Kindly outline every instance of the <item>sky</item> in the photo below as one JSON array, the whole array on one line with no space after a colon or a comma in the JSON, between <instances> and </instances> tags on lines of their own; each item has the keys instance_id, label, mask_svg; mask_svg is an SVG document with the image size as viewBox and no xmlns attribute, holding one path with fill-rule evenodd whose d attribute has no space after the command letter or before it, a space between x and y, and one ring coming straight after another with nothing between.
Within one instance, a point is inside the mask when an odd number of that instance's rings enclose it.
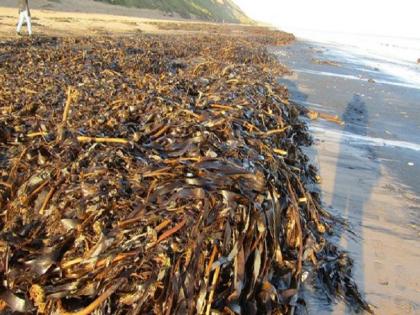
<instances>
[{"instance_id":1,"label":"sky","mask_svg":"<svg viewBox=\"0 0 420 315\"><path fill-rule=\"evenodd\" d=\"M420 0L234 0L251 18L272 24L284 30L298 33L297 30L332 31L359 34L389 36L420 38Z\"/></svg>"}]
</instances>

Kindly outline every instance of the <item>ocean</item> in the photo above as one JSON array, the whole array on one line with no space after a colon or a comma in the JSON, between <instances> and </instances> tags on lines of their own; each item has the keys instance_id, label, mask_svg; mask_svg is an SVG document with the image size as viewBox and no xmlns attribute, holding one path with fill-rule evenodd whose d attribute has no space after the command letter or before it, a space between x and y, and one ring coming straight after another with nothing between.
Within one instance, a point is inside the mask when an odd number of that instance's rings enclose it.
<instances>
[{"instance_id":1,"label":"ocean","mask_svg":"<svg viewBox=\"0 0 420 315\"><path fill-rule=\"evenodd\" d=\"M403 83L420 89L420 65L418 61L420 58L420 38L362 34L344 32L318 31L303 29L293 29L289 30L296 35L299 39L331 45L335 48L333 54L326 52L325 56L334 59L345 59L349 60L357 58L358 62L362 61L367 68L379 69L383 72L394 78L397 83Z\"/></svg>"}]
</instances>

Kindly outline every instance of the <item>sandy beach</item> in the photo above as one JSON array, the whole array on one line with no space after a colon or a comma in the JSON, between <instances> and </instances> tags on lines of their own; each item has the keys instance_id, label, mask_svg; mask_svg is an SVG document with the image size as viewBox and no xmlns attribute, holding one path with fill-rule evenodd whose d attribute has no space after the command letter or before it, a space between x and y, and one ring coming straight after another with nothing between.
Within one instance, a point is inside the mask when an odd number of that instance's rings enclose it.
<instances>
[{"instance_id":1,"label":"sandy beach","mask_svg":"<svg viewBox=\"0 0 420 315\"><path fill-rule=\"evenodd\" d=\"M420 206L420 140L419 109L420 89L416 86L384 73L382 69L366 66L366 60L350 53L343 54L340 47L298 40L291 45L276 51L281 61L294 71L293 75L280 81L289 87L292 99L308 108L340 116L344 121L344 126L322 121L308 121L308 125L313 134L315 143L308 151L315 165L319 168L322 179L320 190L324 203L332 212L348 221L354 234L344 233L336 238L355 260L355 278L365 293L369 302L375 305L377 314L418 314L420 307L419 295L420 289L420 272L418 267L420 248L419 210ZM327 314L346 314L350 312L342 305L330 306L328 302L314 296L308 313Z\"/></svg>"},{"instance_id":2,"label":"sandy beach","mask_svg":"<svg viewBox=\"0 0 420 315\"><path fill-rule=\"evenodd\" d=\"M338 230L332 239L343 247L354 260L354 278L378 314L418 314L420 310L420 270L418 266L420 259L420 141L420 110L418 103L420 96L420 88L392 77L373 67L367 66L356 57L349 59L334 53L336 48L313 42L298 41L286 47L271 49L294 74L278 80L289 88L291 101L314 110L340 116L345 124L341 126L330 122L305 120L314 138L314 145L305 149L312 161L319 169L322 181L319 187L312 187L321 194L324 206L333 214L348 221L352 233ZM162 34L182 33L182 30L166 30L154 22L185 23L176 16L168 16L153 10L143 10L111 6L89 1L79 0L77 8L49 1L37 1L32 12L35 36L42 37L132 35L141 33ZM308 314L348 314L352 313L343 302L332 302L304 285L303 291L307 300ZM17 15L14 1L6 0L0 4L0 41L16 39L15 30Z\"/></svg>"},{"instance_id":3,"label":"sandy beach","mask_svg":"<svg viewBox=\"0 0 420 315\"><path fill-rule=\"evenodd\" d=\"M198 23L202 24L206 22L195 20L185 20L174 14L169 15L157 10L130 8L114 5L109 5L89 0L76 0L71 2L71 5L65 2L58 3L47 1L39 1L33 2L31 11L34 34L40 36L80 36L131 35L143 32L148 33L180 33L183 31L165 30L161 29L154 23L163 21L166 23ZM16 37L15 33L18 16L15 1L8 0L0 4L0 38L10 39ZM23 33L25 34L26 30L24 26ZM205 23L211 26L212 23Z\"/></svg>"}]
</instances>

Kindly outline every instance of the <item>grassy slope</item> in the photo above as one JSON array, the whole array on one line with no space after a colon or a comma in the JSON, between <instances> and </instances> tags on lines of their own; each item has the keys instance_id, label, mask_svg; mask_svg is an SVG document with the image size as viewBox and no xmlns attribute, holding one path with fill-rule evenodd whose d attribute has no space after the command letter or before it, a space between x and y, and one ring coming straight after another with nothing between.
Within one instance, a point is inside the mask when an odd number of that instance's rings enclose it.
<instances>
[{"instance_id":1,"label":"grassy slope","mask_svg":"<svg viewBox=\"0 0 420 315\"><path fill-rule=\"evenodd\" d=\"M213 21L218 21L248 23L252 21L243 13L239 7L234 4L232 0L95 0L98 1L127 6L162 10L166 12L176 12L185 18L189 18L193 16L203 19Z\"/></svg>"}]
</instances>

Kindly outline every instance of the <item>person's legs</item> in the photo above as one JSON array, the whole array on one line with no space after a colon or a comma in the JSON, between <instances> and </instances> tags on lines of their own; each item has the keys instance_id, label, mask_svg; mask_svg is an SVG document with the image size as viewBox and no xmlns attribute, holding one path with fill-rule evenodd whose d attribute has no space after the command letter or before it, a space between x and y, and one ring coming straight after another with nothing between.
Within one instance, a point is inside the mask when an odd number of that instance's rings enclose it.
<instances>
[{"instance_id":1,"label":"person's legs","mask_svg":"<svg viewBox=\"0 0 420 315\"><path fill-rule=\"evenodd\" d=\"M18 23L16 31L19 35L20 34L23 23L25 17L23 13L25 12L20 12L19 16Z\"/></svg>"},{"instance_id":2,"label":"person's legs","mask_svg":"<svg viewBox=\"0 0 420 315\"><path fill-rule=\"evenodd\" d=\"M32 31L31 18L28 13L28 11L24 11L25 15L26 22L27 24L28 34L31 35L32 35Z\"/></svg>"}]
</instances>

